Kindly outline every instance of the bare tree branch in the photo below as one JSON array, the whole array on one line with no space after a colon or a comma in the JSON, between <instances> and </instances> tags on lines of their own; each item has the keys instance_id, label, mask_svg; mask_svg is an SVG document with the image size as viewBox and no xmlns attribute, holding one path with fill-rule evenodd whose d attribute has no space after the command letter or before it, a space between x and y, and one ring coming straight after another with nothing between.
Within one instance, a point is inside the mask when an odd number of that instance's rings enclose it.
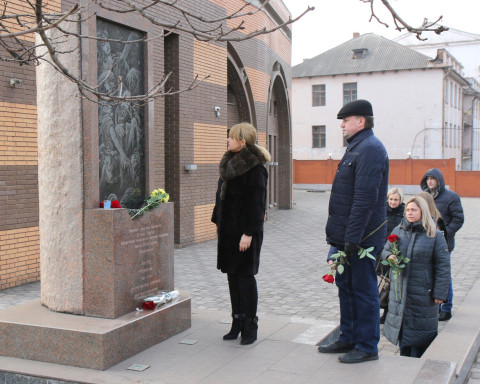
<instances>
[{"instance_id":1,"label":"bare tree branch","mask_svg":"<svg viewBox=\"0 0 480 384\"><path fill-rule=\"evenodd\" d=\"M411 33L416 34L416 38L423 41L427 39L421 36L423 32L435 32L436 34L440 34L448 30L448 27L439 24L443 17L444 16L439 16L435 21L429 22L427 18L424 18L423 24L418 27L413 27L403 18L396 11L391 5L389 0L381 0L382 4L388 11L391 15L396 30L400 31L405 30ZM375 0L359 0L365 3L369 3L370 5L371 14L370 21L374 19L381 24L388 28L390 26L380 19L375 12L374 8L374 4Z\"/></svg>"},{"instance_id":2,"label":"bare tree branch","mask_svg":"<svg viewBox=\"0 0 480 384\"><path fill-rule=\"evenodd\" d=\"M110 75L114 65L103 73L104 77L98 80L98 84L90 84L80 76L74 74L63 62L62 56L79 48L83 39L106 43L126 45L146 42L165 37L172 33L186 33L203 42L220 42L241 41L277 31L293 23L315 8L309 7L297 17L286 20L281 24L272 22L272 26L246 31L247 20L264 11L270 0L265 1L257 7L248 1L234 11L221 17L208 18L191 10L196 7L187 7L188 2L182 3L176 0L115 0L114 2L106 0L77 0L67 12L52 12L45 0L23 0L32 11L25 10L21 13L14 13L6 0L0 12L0 47L4 49L0 56L0 61L16 62L21 65L48 63L68 79L77 85L82 97L93 101L119 103L130 101L137 103L193 89L210 76L202 78L197 77L183 90L164 89L171 74L166 75L143 95L134 95L124 94L122 78L117 78L114 83L110 80L107 88L105 83ZM81 34L78 26L73 33L71 28L64 28L71 23L81 24L96 16L96 11L100 9L121 14L137 14L158 28L159 32L153 37L124 41L113 38ZM159 17L158 7L178 16L169 18ZM76 42L74 49L65 49L59 48L69 39ZM38 36L40 44L32 46L33 35Z\"/></svg>"}]
</instances>

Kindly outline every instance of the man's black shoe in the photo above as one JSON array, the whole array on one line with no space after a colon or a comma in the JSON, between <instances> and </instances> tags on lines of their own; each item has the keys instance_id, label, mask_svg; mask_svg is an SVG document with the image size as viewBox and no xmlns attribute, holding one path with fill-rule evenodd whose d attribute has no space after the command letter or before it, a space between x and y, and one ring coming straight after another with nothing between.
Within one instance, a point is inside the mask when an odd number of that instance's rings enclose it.
<instances>
[{"instance_id":1,"label":"man's black shoe","mask_svg":"<svg viewBox=\"0 0 480 384\"><path fill-rule=\"evenodd\" d=\"M337 341L333 343L328 345L322 345L318 347L319 352L324 353L345 353L350 351L354 348L354 344L348 344Z\"/></svg>"},{"instance_id":2,"label":"man's black shoe","mask_svg":"<svg viewBox=\"0 0 480 384\"><path fill-rule=\"evenodd\" d=\"M438 320L441 321L446 321L450 320L452 316L451 312L442 312L444 311L440 312Z\"/></svg>"},{"instance_id":3,"label":"man's black shoe","mask_svg":"<svg viewBox=\"0 0 480 384\"><path fill-rule=\"evenodd\" d=\"M354 363L359 363L368 361L377 360L379 359L378 353L368 353L355 348L349 352L342 356L339 356L339 361L343 363L353 364Z\"/></svg>"}]
</instances>

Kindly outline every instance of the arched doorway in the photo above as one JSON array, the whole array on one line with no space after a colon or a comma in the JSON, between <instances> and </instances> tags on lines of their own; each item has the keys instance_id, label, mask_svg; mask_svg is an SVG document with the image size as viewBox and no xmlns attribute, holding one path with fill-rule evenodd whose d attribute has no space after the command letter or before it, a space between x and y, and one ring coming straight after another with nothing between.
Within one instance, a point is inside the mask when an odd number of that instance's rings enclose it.
<instances>
[{"instance_id":1,"label":"arched doorway","mask_svg":"<svg viewBox=\"0 0 480 384\"><path fill-rule=\"evenodd\" d=\"M272 160L269 165L269 180L267 200L268 208L291 209L292 205L292 165L291 142L291 133L288 91L284 73L278 61L274 66L270 84L267 132L267 138L268 148L272 156Z\"/></svg>"},{"instance_id":2,"label":"arched doorway","mask_svg":"<svg viewBox=\"0 0 480 384\"><path fill-rule=\"evenodd\" d=\"M240 122L249 122L255 126L256 126L256 120L253 99L253 95L250 86L249 81L242 63L238 55L230 43L228 46L228 52L227 75L228 80L227 91L227 124L228 128Z\"/></svg>"}]
</instances>

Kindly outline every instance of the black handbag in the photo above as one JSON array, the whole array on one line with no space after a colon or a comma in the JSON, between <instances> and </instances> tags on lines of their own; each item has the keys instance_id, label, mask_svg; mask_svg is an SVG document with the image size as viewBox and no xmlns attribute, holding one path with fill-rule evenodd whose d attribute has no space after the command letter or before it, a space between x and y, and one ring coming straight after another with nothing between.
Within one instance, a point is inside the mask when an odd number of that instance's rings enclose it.
<instances>
[{"instance_id":1,"label":"black handbag","mask_svg":"<svg viewBox=\"0 0 480 384\"><path fill-rule=\"evenodd\" d=\"M377 280L379 292L379 296L380 308L384 309L388 308L389 293L390 287L390 279L385 275L379 275L378 277L377 275Z\"/></svg>"},{"instance_id":2,"label":"black handbag","mask_svg":"<svg viewBox=\"0 0 480 384\"><path fill-rule=\"evenodd\" d=\"M390 285L390 279L388 276L389 272L389 268L383 268L383 265L381 265L381 261L379 260L376 267L377 271L377 283L379 292L379 296L380 308L384 309L388 309L388 304Z\"/></svg>"}]
</instances>

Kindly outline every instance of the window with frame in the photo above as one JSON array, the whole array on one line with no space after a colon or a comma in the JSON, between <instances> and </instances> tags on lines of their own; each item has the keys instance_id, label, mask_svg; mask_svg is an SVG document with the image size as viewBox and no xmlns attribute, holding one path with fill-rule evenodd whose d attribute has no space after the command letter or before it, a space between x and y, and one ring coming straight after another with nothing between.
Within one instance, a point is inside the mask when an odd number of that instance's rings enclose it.
<instances>
[{"instance_id":1,"label":"window with frame","mask_svg":"<svg viewBox=\"0 0 480 384\"><path fill-rule=\"evenodd\" d=\"M445 81L445 104L448 105L449 103L449 81Z\"/></svg>"},{"instance_id":2,"label":"window with frame","mask_svg":"<svg viewBox=\"0 0 480 384\"><path fill-rule=\"evenodd\" d=\"M454 89L454 95L455 93L454 100L454 107L457 108L458 108L458 99L457 84L455 84Z\"/></svg>"},{"instance_id":3,"label":"window with frame","mask_svg":"<svg viewBox=\"0 0 480 384\"><path fill-rule=\"evenodd\" d=\"M312 148L325 148L326 146L326 128L325 124L320 126L312 126Z\"/></svg>"},{"instance_id":4,"label":"window with frame","mask_svg":"<svg viewBox=\"0 0 480 384\"><path fill-rule=\"evenodd\" d=\"M449 125L449 147L452 148L453 140L452 128L452 124L450 122Z\"/></svg>"},{"instance_id":5,"label":"window with frame","mask_svg":"<svg viewBox=\"0 0 480 384\"><path fill-rule=\"evenodd\" d=\"M353 49L353 52L352 59L363 59L366 57L368 49L366 48L362 48L358 49Z\"/></svg>"},{"instance_id":6,"label":"window with frame","mask_svg":"<svg viewBox=\"0 0 480 384\"><path fill-rule=\"evenodd\" d=\"M454 104L454 94L453 83L454 82L450 81L450 103L449 103L453 108Z\"/></svg>"},{"instance_id":7,"label":"window with frame","mask_svg":"<svg viewBox=\"0 0 480 384\"><path fill-rule=\"evenodd\" d=\"M344 83L343 86L343 103L344 105L350 102L357 100L357 83Z\"/></svg>"},{"instance_id":8,"label":"window with frame","mask_svg":"<svg viewBox=\"0 0 480 384\"><path fill-rule=\"evenodd\" d=\"M326 88L325 84L321 84L317 85L312 85L312 107L321 106L325 106L326 104Z\"/></svg>"},{"instance_id":9,"label":"window with frame","mask_svg":"<svg viewBox=\"0 0 480 384\"><path fill-rule=\"evenodd\" d=\"M444 124L444 147L448 147L448 124L446 121Z\"/></svg>"}]
</instances>

